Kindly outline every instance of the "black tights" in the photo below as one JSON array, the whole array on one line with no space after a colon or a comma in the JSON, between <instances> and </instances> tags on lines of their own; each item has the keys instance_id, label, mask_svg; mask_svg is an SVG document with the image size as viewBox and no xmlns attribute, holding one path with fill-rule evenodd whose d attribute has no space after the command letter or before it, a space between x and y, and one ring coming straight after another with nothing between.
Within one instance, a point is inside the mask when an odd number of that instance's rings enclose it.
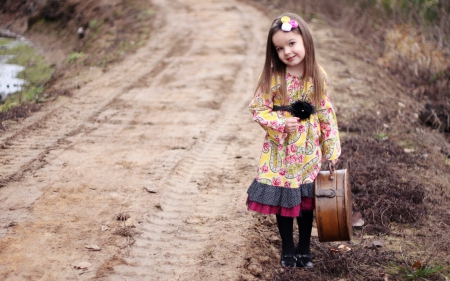
<instances>
[{"instance_id":1,"label":"black tights","mask_svg":"<svg viewBox=\"0 0 450 281\"><path fill-rule=\"evenodd\" d=\"M313 218L313 211L311 210L303 210L305 211L301 211L301 215L297 218L299 233L299 242L297 246L297 253L299 254L306 255L310 255L310 241L312 228Z\"/></svg>"},{"instance_id":2,"label":"black tights","mask_svg":"<svg viewBox=\"0 0 450 281\"><path fill-rule=\"evenodd\" d=\"M278 215L276 215L277 220L277 224L281 238L282 242L282 250L283 254L290 254L294 255L295 254L294 250L293 231L293 218L291 217L285 217Z\"/></svg>"},{"instance_id":3,"label":"black tights","mask_svg":"<svg viewBox=\"0 0 450 281\"><path fill-rule=\"evenodd\" d=\"M311 234L313 219L313 210L309 211L303 210L297 220L299 232L299 241L297 247L297 253L304 255L310 255L310 242ZM277 224L281 236L282 244L282 250L283 254L295 254L294 246L293 231L293 217L284 217L276 214Z\"/></svg>"}]
</instances>

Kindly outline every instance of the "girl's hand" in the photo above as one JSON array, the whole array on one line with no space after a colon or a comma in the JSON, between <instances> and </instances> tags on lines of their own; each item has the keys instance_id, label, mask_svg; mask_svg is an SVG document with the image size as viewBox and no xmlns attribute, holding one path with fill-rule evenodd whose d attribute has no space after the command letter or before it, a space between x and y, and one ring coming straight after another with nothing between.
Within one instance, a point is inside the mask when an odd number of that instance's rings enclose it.
<instances>
[{"instance_id":1,"label":"girl's hand","mask_svg":"<svg viewBox=\"0 0 450 281\"><path fill-rule=\"evenodd\" d=\"M285 125L284 132L287 133L292 133L296 131L297 131L300 119L297 117L289 117L291 118L287 118Z\"/></svg>"},{"instance_id":2,"label":"girl's hand","mask_svg":"<svg viewBox=\"0 0 450 281\"><path fill-rule=\"evenodd\" d=\"M336 165L338 161L338 159L333 159L335 160L330 160L330 161L333 166L337 166Z\"/></svg>"}]
</instances>

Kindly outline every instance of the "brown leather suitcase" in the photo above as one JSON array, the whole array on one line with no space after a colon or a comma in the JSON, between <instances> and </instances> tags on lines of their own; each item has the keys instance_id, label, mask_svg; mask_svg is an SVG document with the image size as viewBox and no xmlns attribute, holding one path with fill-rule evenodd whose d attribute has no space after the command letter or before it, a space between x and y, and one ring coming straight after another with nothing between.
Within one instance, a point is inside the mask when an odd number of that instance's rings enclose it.
<instances>
[{"instance_id":1,"label":"brown leather suitcase","mask_svg":"<svg viewBox=\"0 0 450 281\"><path fill-rule=\"evenodd\" d=\"M349 241L351 238L352 224L352 197L348 179L347 169L339 170L335 170L330 164L330 171L320 171L320 172L315 181L315 214L319 240L320 242L343 241Z\"/></svg>"}]
</instances>

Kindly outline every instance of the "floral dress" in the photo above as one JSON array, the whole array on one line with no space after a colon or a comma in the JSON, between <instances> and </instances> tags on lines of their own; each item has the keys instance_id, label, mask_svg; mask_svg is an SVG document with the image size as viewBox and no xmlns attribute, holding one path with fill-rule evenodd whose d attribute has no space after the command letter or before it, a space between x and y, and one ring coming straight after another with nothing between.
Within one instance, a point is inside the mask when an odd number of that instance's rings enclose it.
<instances>
[{"instance_id":1,"label":"floral dress","mask_svg":"<svg viewBox=\"0 0 450 281\"><path fill-rule=\"evenodd\" d=\"M248 107L253 115L253 120L263 127L266 132L256 177L247 191L248 195L247 204L249 209L265 214L278 214L283 216L298 217L301 209L312 210L314 206L314 181L320 169L322 157L328 160L338 159L341 152L339 135L336 117L327 91L328 83L325 72L322 73L325 77L324 94L316 113L311 115L308 119L301 119L296 133L284 133L286 118L293 116L287 111L272 111L274 105L281 106L283 102L275 96L276 90L280 85L280 78L273 79L270 93L257 92ZM303 78L286 73L287 90L290 103L300 100L314 104L313 87L313 82L311 78L305 83Z\"/></svg>"}]
</instances>

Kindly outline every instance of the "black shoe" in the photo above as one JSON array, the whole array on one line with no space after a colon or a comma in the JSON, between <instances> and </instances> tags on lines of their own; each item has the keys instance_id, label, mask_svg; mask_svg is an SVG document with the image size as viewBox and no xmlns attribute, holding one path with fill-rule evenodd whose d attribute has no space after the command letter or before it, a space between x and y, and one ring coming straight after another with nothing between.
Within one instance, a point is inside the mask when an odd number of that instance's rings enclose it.
<instances>
[{"instance_id":1,"label":"black shoe","mask_svg":"<svg viewBox=\"0 0 450 281\"><path fill-rule=\"evenodd\" d=\"M310 255L304 255L298 254L294 256L296 257L297 262L296 266L298 267L310 269L314 267L313 264L312 259Z\"/></svg>"},{"instance_id":2,"label":"black shoe","mask_svg":"<svg viewBox=\"0 0 450 281\"><path fill-rule=\"evenodd\" d=\"M294 254L289 254L283 255L285 254L281 253L281 257L280 262L281 267L288 267L295 268L297 264L297 260Z\"/></svg>"}]
</instances>

